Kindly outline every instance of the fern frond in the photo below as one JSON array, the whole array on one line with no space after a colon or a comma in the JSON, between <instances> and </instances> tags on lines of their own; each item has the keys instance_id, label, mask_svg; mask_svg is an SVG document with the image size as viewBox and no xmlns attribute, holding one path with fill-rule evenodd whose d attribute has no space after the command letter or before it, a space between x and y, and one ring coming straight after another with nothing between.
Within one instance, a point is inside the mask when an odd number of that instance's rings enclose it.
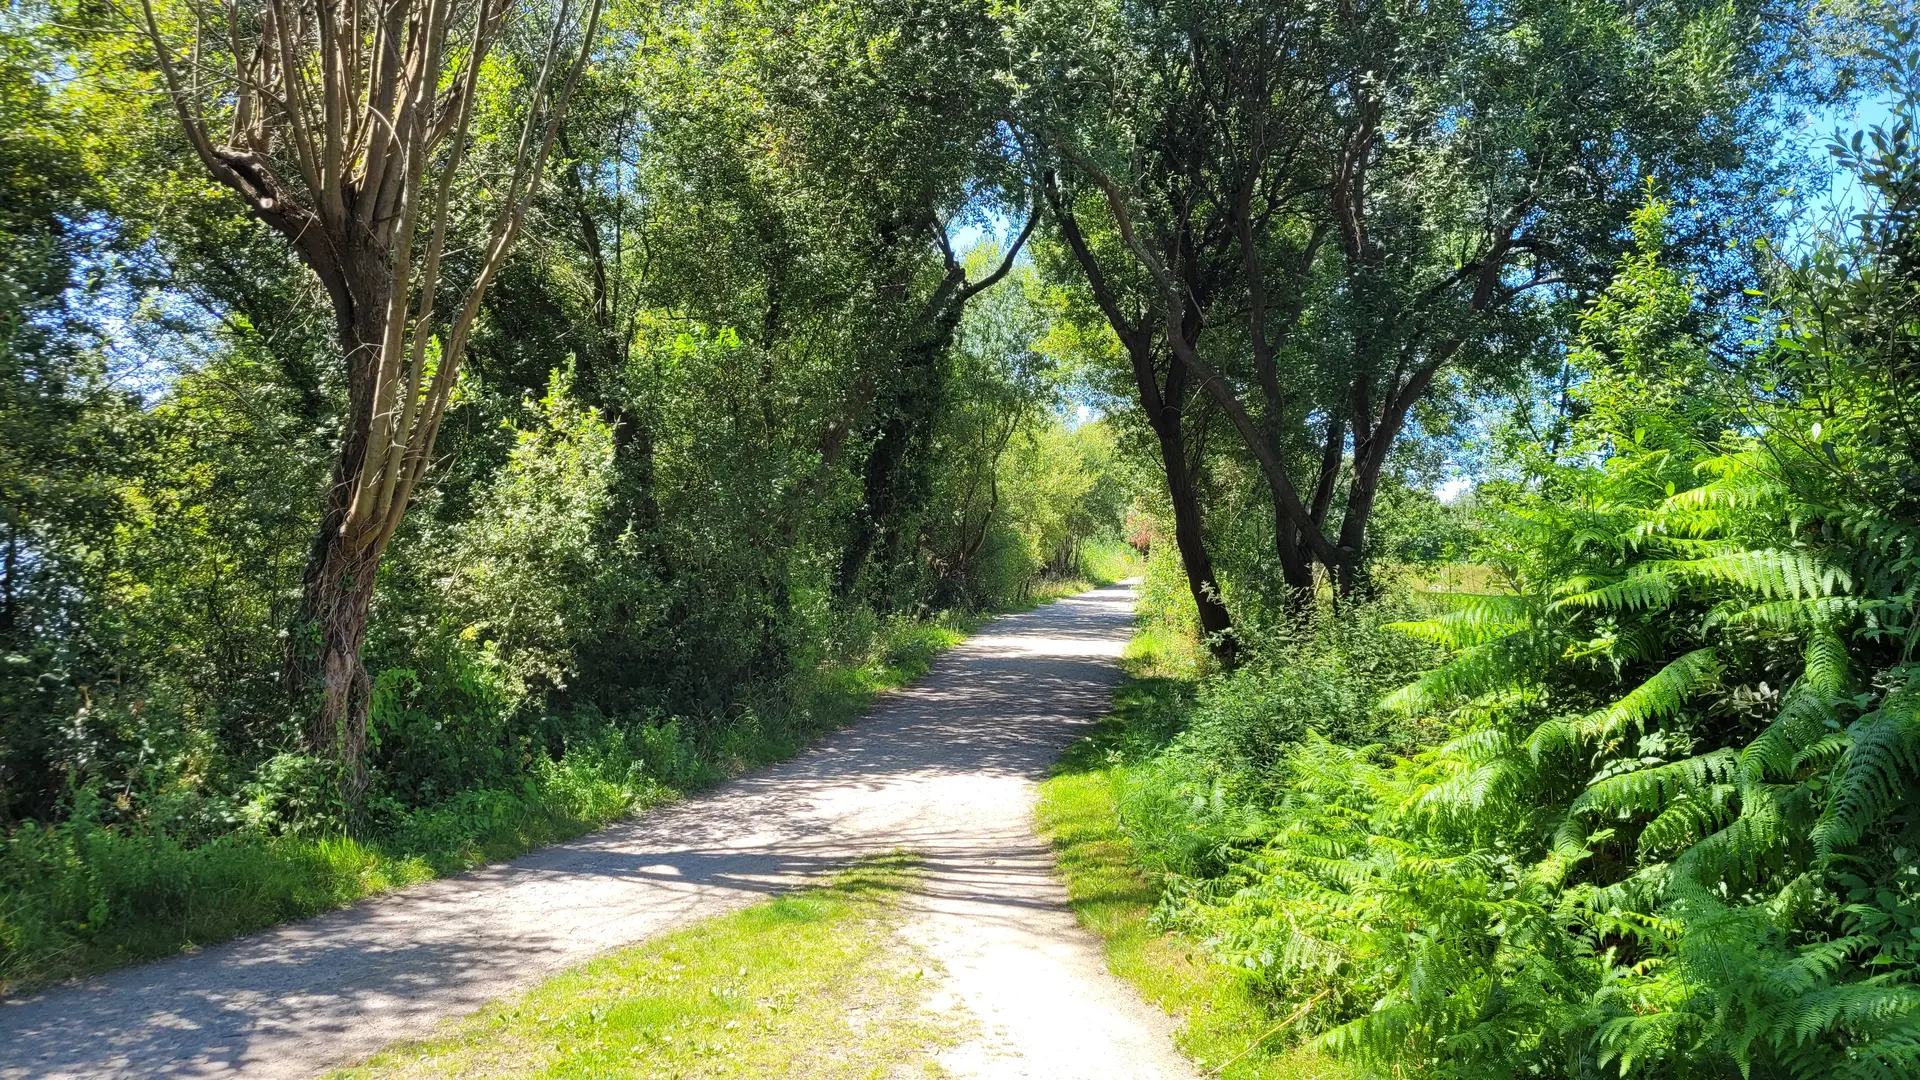
<instances>
[{"instance_id":1,"label":"fern frond","mask_svg":"<svg viewBox=\"0 0 1920 1080\"><path fill-rule=\"evenodd\" d=\"M1692 536L1679 536L1661 534L1648 536L1642 548L1649 550L1678 553L1692 560L1731 553L1747 549L1737 542L1723 539L1704 539Z\"/></svg>"},{"instance_id":2,"label":"fern frond","mask_svg":"<svg viewBox=\"0 0 1920 1080\"><path fill-rule=\"evenodd\" d=\"M1838 719L1830 700L1801 683L1791 691L1774 721L1740 752L1737 776L1741 784L1755 784L1774 777L1785 777L1802 765L1801 754L1837 725Z\"/></svg>"},{"instance_id":3,"label":"fern frond","mask_svg":"<svg viewBox=\"0 0 1920 1080\"><path fill-rule=\"evenodd\" d=\"M1920 550L1920 530L1876 510L1861 511L1857 510L1825 508L1820 517L1822 521L1834 527L1854 544L1886 557L1911 557Z\"/></svg>"},{"instance_id":4,"label":"fern frond","mask_svg":"<svg viewBox=\"0 0 1920 1080\"><path fill-rule=\"evenodd\" d=\"M1781 1026L1792 1034L1795 1043L1803 1045L1844 1023L1848 1026L1874 1026L1911 1013L1920 1008L1920 993L1909 987L1852 982L1829 986L1822 990L1807 994L1794 1001Z\"/></svg>"},{"instance_id":5,"label":"fern frond","mask_svg":"<svg viewBox=\"0 0 1920 1080\"><path fill-rule=\"evenodd\" d=\"M1770 800L1750 800L1743 803L1741 814L1725 827L1704 837L1675 858L1672 868L1676 877L1709 886L1724 882L1737 883L1752 880L1758 867L1777 853L1780 836L1780 819L1777 805Z\"/></svg>"},{"instance_id":6,"label":"fern frond","mask_svg":"<svg viewBox=\"0 0 1920 1080\"><path fill-rule=\"evenodd\" d=\"M1768 980L1778 989L1794 996L1807 994L1828 981L1854 955L1868 951L1878 942L1871 935L1852 935L1805 946L1792 961L1772 970Z\"/></svg>"},{"instance_id":7,"label":"fern frond","mask_svg":"<svg viewBox=\"0 0 1920 1080\"><path fill-rule=\"evenodd\" d=\"M1517 683L1530 681L1550 667L1556 651L1554 637L1539 629L1526 629L1472 648L1413 683L1389 695L1382 703L1382 707L1404 713L1424 712L1478 696L1492 690Z\"/></svg>"},{"instance_id":8,"label":"fern frond","mask_svg":"<svg viewBox=\"0 0 1920 1080\"><path fill-rule=\"evenodd\" d=\"M1695 690L1717 678L1721 668L1715 650L1709 647L1692 651L1675 659L1607 709L1591 718L1588 727L1589 738L1612 738L1629 727L1645 729L1649 722L1671 716L1678 711Z\"/></svg>"},{"instance_id":9,"label":"fern frond","mask_svg":"<svg viewBox=\"0 0 1920 1080\"><path fill-rule=\"evenodd\" d=\"M1663 811L1643 828L1637 843L1637 851L1644 857L1654 857L1683 848L1702 839L1724 825L1730 816L1729 798L1735 790L1732 785L1720 784L1699 792L1687 792L1672 800Z\"/></svg>"},{"instance_id":10,"label":"fern frond","mask_svg":"<svg viewBox=\"0 0 1920 1080\"><path fill-rule=\"evenodd\" d=\"M1453 649L1468 648L1502 638L1523 628L1527 623L1528 603L1525 597L1509 594L1434 594L1451 609L1431 619L1390 623L1386 628Z\"/></svg>"},{"instance_id":11,"label":"fern frond","mask_svg":"<svg viewBox=\"0 0 1920 1080\"><path fill-rule=\"evenodd\" d=\"M1732 749L1722 749L1704 755L1608 777L1591 785L1573 801L1569 811L1574 814L1601 812L1623 815L1659 810L1676 797L1688 793L1701 793L1732 776L1737 761Z\"/></svg>"},{"instance_id":12,"label":"fern frond","mask_svg":"<svg viewBox=\"0 0 1920 1080\"><path fill-rule=\"evenodd\" d=\"M1619 1075L1624 1078L1635 1074L1637 1067L1666 1056L1669 1048L1686 1040L1685 1029L1699 1024L1699 1018L1682 1011L1667 1009L1613 1018L1601 1026L1595 1036L1600 1052L1596 1063L1604 1067L1618 1059Z\"/></svg>"},{"instance_id":13,"label":"fern frond","mask_svg":"<svg viewBox=\"0 0 1920 1080\"><path fill-rule=\"evenodd\" d=\"M1841 731L1826 734L1796 754L1790 766L1796 770L1803 767L1830 768L1840 761L1852 744L1852 737L1849 732Z\"/></svg>"},{"instance_id":14,"label":"fern frond","mask_svg":"<svg viewBox=\"0 0 1920 1080\"><path fill-rule=\"evenodd\" d=\"M1642 868L1627 878L1612 885L1593 888L1585 898L1585 905L1591 912L1617 918L1649 919L1665 893L1671 876L1671 868L1665 864L1654 864ZM1673 937L1678 935L1678 925L1672 925ZM1635 923L1644 930L1647 924Z\"/></svg>"},{"instance_id":15,"label":"fern frond","mask_svg":"<svg viewBox=\"0 0 1920 1080\"><path fill-rule=\"evenodd\" d=\"M1440 757L1475 762L1487 760L1506 753L1513 748L1515 741L1510 733L1498 727L1485 727L1466 732L1439 747L1436 752Z\"/></svg>"},{"instance_id":16,"label":"fern frond","mask_svg":"<svg viewBox=\"0 0 1920 1080\"><path fill-rule=\"evenodd\" d=\"M1769 598L1782 599L1811 599L1836 595L1852 588L1852 578L1845 570L1824 564L1805 552L1772 549L1739 552L1701 559L1663 561L1655 565L1668 572L1704 582L1732 585Z\"/></svg>"},{"instance_id":17,"label":"fern frond","mask_svg":"<svg viewBox=\"0 0 1920 1080\"><path fill-rule=\"evenodd\" d=\"M1694 488L1679 492L1665 500L1660 509L1665 512L1695 512L1713 509L1750 510L1787 494L1778 481L1764 472L1756 469L1742 457L1729 455L1703 461L1695 468L1700 472L1715 476L1713 480Z\"/></svg>"},{"instance_id":18,"label":"fern frond","mask_svg":"<svg viewBox=\"0 0 1920 1080\"><path fill-rule=\"evenodd\" d=\"M1483 762L1425 790L1414 801L1410 809L1418 814L1456 817L1481 810L1491 804L1497 804L1523 780L1524 775L1511 758L1496 758Z\"/></svg>"},{"instance_id":19,"label":"fern frond","mask_svg":"<svg viewBox=\"0 0 1920 1080\"><path fill-rule=\"evenodd\" d=\"M1920 694L1901 692L1884 701L1879 709L1855 721L1847 731L1851 743L1840 763L1827 810L1813 830L1814 843L1823 855L1857 842L1869 826L1903 800L1912 775L1920 771L1920 719L1915 716Z\"/></svg>"},{"instance_id":20,"label":"fern frond","mask_svg":"<svg viewBox=\"0 0 1920 1080\"><path fill-rule=\"evenodd\" d=\"M1803 679L1814 692L1829 696L1840 696L1846 692L1851 663L1847 644L1830 624L1823 622L1815 627L1808 637L1805 648L1805 668Z\"/></svg>"},{"instance_id":21,"label":"fern frond","mask_svg":"<svg viewBox=\"0 0 1920 1080\"><path fill-rule=\"evenodd\" d=\"M1741 607L1733 607L1717 620L1728 625L1744 625L1784 631L1797 631L1810 627L1844 622L1858 610L1858 601L1851 596L1833 596L1807 600L1773 600Z\"/></svg>"},{"instance_id":22,"label":"fern frond","mask_svg":"<svg viewBox=\"0 0 1920 1080\"><path fill-rule=\"evenodd\" d=\"M1561 716L1551 718L1539 724L1528 738L1526 743L1530 756L1536 764L1553 754L1573 749L1581 743L1586 725L1585 719L1580 717Z\"/></svg>"},{"instance_id":23,"label":"fern frond","mask_svg":"<svg viewBox=\"0 0 1920 1080\"><path fill-rule=\"evenodd\" d=\"M1677 584L1666 575L1656 572L1637 572L1615 582L1566 596L1551 605L1554 610L1570 607L1615 611L1638 611L1668 607L1680 593Z\"/></svg>"}]
</instances>

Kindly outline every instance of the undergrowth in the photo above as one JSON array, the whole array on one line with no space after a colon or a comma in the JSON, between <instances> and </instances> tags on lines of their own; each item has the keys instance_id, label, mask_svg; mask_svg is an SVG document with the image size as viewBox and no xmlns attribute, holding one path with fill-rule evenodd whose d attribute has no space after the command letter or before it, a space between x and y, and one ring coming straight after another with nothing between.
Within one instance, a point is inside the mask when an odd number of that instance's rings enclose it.
<instances>
[{"instance_id":1,"label":"undergrowth","mask_svg":"<svg viewBox=\"0 0 1920 1080\"><path fill-rule=\"evenodd\" d=\"M1118 800L1129 764L1143 762L1165 747L1181 730L1193 705L1196 670L1193 655L1174 633L1148 625L1131 641L1124 659L1130 676L1115 692L1113 711L1092 735L1071 747L1042 787L1036 826L1057 852L1059 870L1078 920L1104 938L1110 969L1136 986L1145 997L1181 1022L1177 1043L1208 1075L1237 1080L1344 1080L1352 1075L1345 1066L1296 1045L1288 1037L1300 1018L1273 1010L1237 972L1210 959L1203 942L1156 927L1150 917L1163 891L1122 822Z\"/></svg>"},{"instance_id":2,"label":"undergrowth","mask_svg":"<svg viewBox=\"0 0 1920 1080\"><path fill-rule=\"evenodd\" d=\"M537 753L520 787L469 790L417 809L374 805L358 829L330 827L325 816L302 818L287 805L330 785L326 776L302 777L295 757L275 784L260 785L233 830L206 838L189 829L113 822L114 794L89 787L75 792L72 817L51 827L28 821L0 840L0 992L8 993L219 942L256 929L338 908L381 892L516 856L530 849L577 836L630 814L685 796L749 768L793 755L813 737L859 718L878 694L923 675L935 655L957 643L984 617L948 615L937 619L884 623L861 654L790 681L781 693L735 711L721 724L694 724L676 718L603 733L568 746L557 760Z\"/></svg>"}]
</instances>

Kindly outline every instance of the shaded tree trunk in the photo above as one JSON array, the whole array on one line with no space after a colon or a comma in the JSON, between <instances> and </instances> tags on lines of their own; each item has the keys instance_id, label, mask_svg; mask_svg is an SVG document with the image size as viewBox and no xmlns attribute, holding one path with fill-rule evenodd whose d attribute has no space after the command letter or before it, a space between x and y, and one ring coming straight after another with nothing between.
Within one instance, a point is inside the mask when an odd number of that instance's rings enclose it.
<instances>
[{"instance_id":1,"label":"shaded tree trunk","mask_svg":"<svg viewBox=\"0 0 1920 1080\"><path fill-rule=\"evenodd\" d=\"M1175 541L1198 614L1200 628L1216 661L1230 669L1238 660L1229 612L1223 603L1214 569L1204 540L1203 521L1195 481L1195 470L1189 467L1185 435L1178 410L1151 423L1156 434L1175 525Z\"/></svg>"},{"instance_id":2,"label":"shaded tree trunk","mask_svg":"<svg viewBox=\"0 0 1920 1080\"><path fill-rule=\"evenodd\" d=\"M906 532L902 515L926 500L925 463L914 461L931 435L942 397L940 360L952 344L968 302L1007 276L1039 220L1038 203L995 271L973 283L949 246L945 224L936 220L931 225L945 263L944 277L901 335L896 368L903 374L895 380L879 410L884 419L862 469L863 505L853 520L834 584L835 597L844 601L854 594L860 575L877 545L890 563L896 560Z\"/></svg>"},{"instance_id":3,"label":"shaded tree trunk","mask_svg":"<svg viewBox=\"0 0 1920 1080\"><path fill-rule=\"evenodd\" d=\"M1138 400L1156 438L1175 525L1175 540L1203 632L1215 661L1229 669L1238 661L1230 614L1224 605L1204 536L1203 521L1196 482L1204 461L1204 446L1188 449L1183 404L1188 395L1186 368L1174 356L1165 357L1166 376L1162 385L1160 357L1155 355L1153 324L1155 316L1150 307L1135 321L1123 314L1118 296L1087 242L1054 174L1046 175L1043 188L1056 221L1084 275L1094 299L1129 355Z\"/></svg>"},{"instance_id":4,"label":"shaded tree trunk","mask_svg":"<svg viewBox=\"0 0 1920 1080\"><path fill-rule=\"evenodd\" d=\"M317 688L320 699L309 713L307 742L316 754L337 754L343 766L342 787L351 803L364 791L368 775L363 757L370 706L370 680L361 658L383 543L371 551L349 530L355 481L363 469L376 392L376 372L391 288L376 260L362 257L339 268L340 285L334 292L340 342L348 377L348 408L332 475L323 503L321 519L303 574L297 633L291 638L285 659L287 684L298 694Z\"/></svg>"},{"instance_id":5,"label":"shaded tree trunk","mask_svg":"<svg viewBox=\"0 0 1920 1080\"><path fill-rule=\"evenodd\" d=\"M368 776L364 755L372 686L360 652L365 640L379 557L360 552L336 538L334 542L320 545L317 563L309 569L303 607L306 623L319 633L317 661L321 701L310 726L309 742L317 752L336 752L343 766L342 787L350 802L357 801L367 786Z\"/></svg>"},{"instance_id":6,"label":"shaded tree trunk","mask_svg":"<svg viewBox=\"0 0 1920 1080\"><path fill-rule=\"evenodd\" d=\"M897 554L905 515L912 512L923 499L925 484L913 473L926 463L914 461L929 435L941 398L938 359L952 340L960 312L940 316L939 324L905 352L902 374L894 390L883 426L867 455L862 472L863 505L854 517L835 582L836 596L843 601L853 596L866 564L878 547L887 562Z\"/></svg>"}]
</instances>

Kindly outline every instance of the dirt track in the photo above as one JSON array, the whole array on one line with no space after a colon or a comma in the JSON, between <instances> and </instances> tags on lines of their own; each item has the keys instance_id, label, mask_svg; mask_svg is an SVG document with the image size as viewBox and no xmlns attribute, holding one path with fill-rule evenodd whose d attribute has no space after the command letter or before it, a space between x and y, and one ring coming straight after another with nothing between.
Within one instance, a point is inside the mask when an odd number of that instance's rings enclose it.
<instances>
[{"instance_id":1,"label":"dirt track","mask_svg":"<svg viewBox=\"0 0 1920 1080\"><path fill-rule=\"evenodd\" d=\"M1104 971L1098 945L1074 925L1045 849L1030 833L1034 785L1058 753L1100 713L1118 676L1116 660L1131 625L1132 593L1114 586L999 620L936 662L930 674L800 757L725 784L703 796L505 864L442 880L190 954L0 1004L0 1076L193 1076L304 1077L355 1061L393 1040L424 1035L443 1018L461 1015L573 962L795 886L872 852L908 847L926 856L931 874L906 931L947 968L947 990L980 1020L981 1038L942 1057L956 1076L1121 1080L1193 1076L1167 1040L1168 1022Z\"/></svg>"}]
</instances>

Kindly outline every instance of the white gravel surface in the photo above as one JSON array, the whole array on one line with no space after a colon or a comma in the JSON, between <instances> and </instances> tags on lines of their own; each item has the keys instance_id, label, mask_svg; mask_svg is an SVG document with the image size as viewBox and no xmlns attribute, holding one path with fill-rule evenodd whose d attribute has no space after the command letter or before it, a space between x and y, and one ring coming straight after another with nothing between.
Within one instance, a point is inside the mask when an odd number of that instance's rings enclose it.
<instances>
[{"instance_id":1,"label":"white gravel surface","mask_svg":"<svg viewBox=\"0 0 1920 1080\"><path fill-rule=\"evenodd\" d=\"M0 1003L0 1077L199 1076L305 1077L356 1061L394 1040L425 1035L439 1023L591 956L812 880L866 854L905 847L926 856L930 875L903 932L937 958L947 974L942 990L980 1020L979 1036L941 1059L954 1076L1121 1080L1194 1076L1169 1042L1170 1021L1106 972L1099 944L1073 923L1048 850L1030 831L1035 784L1055 757L1102 712L1118 676L1117 658L1131 628L1132 590L1113 586L998 620L936 661L926 678L884 699L869 716L788 762L739 778L696 798L513 861L423 885L194 953Z\"/></svg>"}]
</instances>

